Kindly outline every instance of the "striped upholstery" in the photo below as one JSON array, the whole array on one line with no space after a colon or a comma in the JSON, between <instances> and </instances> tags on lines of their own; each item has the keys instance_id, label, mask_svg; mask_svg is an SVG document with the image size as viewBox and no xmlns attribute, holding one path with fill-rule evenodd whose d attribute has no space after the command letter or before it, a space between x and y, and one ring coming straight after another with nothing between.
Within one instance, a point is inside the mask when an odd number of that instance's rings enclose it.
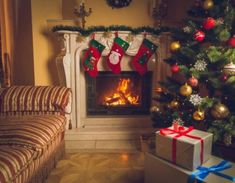
<instances>
[{"instance_id":1,"label":"striped upholstery","mask_svg":"<svg viewBox=\"0 0 235 183\"><path fill-rule=\"evenodd\" d=\"M3 118L3 116L7 117L10 116L8 117L13 116L19 116L17 117L32 115L59 115L63 114L63 113L56 111L57 112L51 111L8 111L6 112L0 112L0 116L2 116Z\"/></svg>"},{"instance_id":2,"label":"striped upholstery","mask_svg":"<svg viewBox=\"0 0 235 183\"><path fill-rule=\"evenodd\" d=\"M29 111L55 111L64 112L65 108L69 101L70 92L71 92L69 88L58 86L11 86L13 87L5 88L0 94L1 105L0 108L1 112L7 112L24 111L22 112Z\"/></svg>"},{"instance_id":3,"label":"striped upholstery","mask_svg":"<svg viewBox=\"0 0 235 183\"><path fill-rule=\"evenodd\" d=\"M56 138L53 143L49 146L47 151L39 158L33 160L33 151L29 149L23 147L17 146L0 146L2 151L0 153L0 183L39 183L44 182L48 175L51 169L54 168L56 163L61 156L64 152L64 142L60 133ZM9 158L12 161L8 162ZM16 157L18 153L19 157ZM16 162L14 158L17 158ZM12 157L12 152L14 154ZM14 169L11 168L14 167ZM18 152L16 153L13 152ZM7 159L7 164L6 162Z\"/></svg>"},{"instance_id":4,"label":"striped upholstery","mask_svg":"<svg viewBox=\"0 0 235 183\"><path fill-rule=\"evenodd\" d=\"M13 182L13 181L20 173L26 169L27 169L28 165L33 161L33 151L29 149L18 146L1 146L0 157L0 182L3 183Z\"/></svg>"},{"instance_id":5,"label":"striped upholstery","mask_svg":"<svg viewBox=\"0 0 235 183\"><path fill-rule=\"evenodd\" d=\"M40 115L38 116L33 116L11 117L0 117L0 145L20 145L31 149L37 152L35 158L40 156L47 148L52 142L57 134L64 130L65 121L65 117L60 115Z\"/></svg>"},{"instance_id":6,"label":"striped upholstery","mask_svg":"<svg viewBox=\"0 0 235 183\"><path fill-rule=\"evenodd\" d=\"M55 156L62 153L64 146L60 145L64 143L64 131L66 119L64 115L68 103L71 102L71 92L68 88L56 86L15 86L7 88L0 88L0 183L27 183L43 182L51 169L55 164L57 160Z\"/></svg>"}]
</instances>

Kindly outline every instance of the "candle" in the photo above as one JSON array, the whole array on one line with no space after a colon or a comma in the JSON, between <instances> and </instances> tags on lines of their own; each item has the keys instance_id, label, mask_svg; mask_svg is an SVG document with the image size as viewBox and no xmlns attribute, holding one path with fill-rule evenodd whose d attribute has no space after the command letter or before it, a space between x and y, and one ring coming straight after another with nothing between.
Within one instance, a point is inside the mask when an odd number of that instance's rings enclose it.
<instances>
[{"instance_id":1,"label":"candle","mask_svg":"<svg viewBox=\"0 0 235 183\"><path fill-rule=\"evenodd\" d=\"M80 5L80 7L83 6L84 2L84 0L81 0Z\"/></svg>"}]
</instances>

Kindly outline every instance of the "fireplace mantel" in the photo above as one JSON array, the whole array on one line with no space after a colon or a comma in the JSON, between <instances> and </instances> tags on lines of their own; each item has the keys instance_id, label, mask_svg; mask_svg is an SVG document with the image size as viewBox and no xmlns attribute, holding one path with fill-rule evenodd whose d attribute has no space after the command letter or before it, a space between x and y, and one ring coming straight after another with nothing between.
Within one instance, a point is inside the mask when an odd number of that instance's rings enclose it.
<instances>
[{"instance_id":1,"label":"fireplace mantel","mask_svg":"<svg viewBox=\"0 0 235 183\"><path fill-rule=\"evenodd\" d=\"M153 71L153 77L152 88L154 89L157 85L158 81L163 79L169 72L169 69L162 60L169 54L168 49L170 41L168 34L163 34L160 36L150 34L142 33L135 35L128 31L113 31L108 34L104 32L96 32L89 36L84 37L80 33L75 31L60 30L55 32L59 39L61 44L61 52L56 58L57 68L61 85L67 86L72 89L73 96L72 103L72 112L69 117L73 131L69 132L73 135L77 134L77 130L81 133L83 130L92 129L92 133L96 127L98 131L102 129L101 136L104 136L104 130L106 127L108 133L114 129L116 133L117 128L124 127L125 131L130 128L133 133L133 129L137 129L152 128L151 120L149 115L137 116L109 117L105 116L93 117L89 117L86 115L85 76L83 67L80 60L83 51L87 49L89 45L89 41L93 38L104 45L105 45L105 49L102 53L102 57L98 64L98 71L107 71L107 67L105 67L105 56L108 55L113 44L113 40L117 34L121 38L129 42L130 45L121 61L121 65L122 71L133 71L133 69L130 65L130 61L133 56L135 56L144 38L147 38L158 46L156 53L151 57L148 63L148 70Z\"/></svg>"},{"instance_id":2,"label":"fireplace mantel","mask_svg":"<svg viewBox=\"0 0 235 183\"><path fill-rule=\"evenodd\" d=\"M72 87L71 70L72 72L71 67L74 63L75 61L79 63L80 61L80 55L83 50L87 49L89 45L89 41L93 38L90 37L94 36L97 41L101 43L105 46L105 50L102 52L102 56L106 56L108 55L113 44L114 39L116 35L116 31L110 32L109 35L105 36L104 32L96 32L92 34L92 36L83 37L79 32L73 31L63 31L61 30L56 32L56 33L62 42L62 46L60 55L56 58L56 61L60 68L61 61L62 61L64 69L64 74L59 68L59 72L60 82L64 84L68 87ZM130 45L126 52L124 53L128 56L134 56L137 52L141 44L144 37L145 37L151 41L155 44L159 46L160 44L160 38L154 35L144 33L142 34L132 35L130 31L118 31L118 36L123 39L128 41ZM158 48L157 53L158 56L160 53ZM98 69L102 69L103 68L98 65ZM154 63L151 62L151 66L149 67L153 66ZM130 69L132 68L128 68L128 70ZM66 83L63 82L66 81ZM130 39L132 40L127 40ZM124 68L125 70L125 65Z\"/></svg>"}]
</instances>

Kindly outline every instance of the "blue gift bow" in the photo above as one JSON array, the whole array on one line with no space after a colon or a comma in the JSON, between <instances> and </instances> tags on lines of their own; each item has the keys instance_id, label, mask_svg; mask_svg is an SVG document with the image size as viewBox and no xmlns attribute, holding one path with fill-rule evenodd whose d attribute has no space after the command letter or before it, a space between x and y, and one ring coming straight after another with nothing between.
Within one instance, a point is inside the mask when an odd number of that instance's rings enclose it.
<instances>
[{"instance_id":1,"label":"blue gift bow","mask_svg":"<svg viewBox=\"0 0 235 183\"><path fill-rule=\"evenodd\" d=\"M199 170L197 171L192 173L189 178L188 181L188 183L193 183L195 180L196 177L198 181L198 183L204 182L202 181L207 177L209 173L212 173L227 179L233 181L231 182L235 182L235 177L233 177L219 172L228 169L232 167L231 163L225 160L224 160L219 163L219 164L209 167L210 168L200 166L200 167L196 168Z\"/></svg>"}]
</instances>

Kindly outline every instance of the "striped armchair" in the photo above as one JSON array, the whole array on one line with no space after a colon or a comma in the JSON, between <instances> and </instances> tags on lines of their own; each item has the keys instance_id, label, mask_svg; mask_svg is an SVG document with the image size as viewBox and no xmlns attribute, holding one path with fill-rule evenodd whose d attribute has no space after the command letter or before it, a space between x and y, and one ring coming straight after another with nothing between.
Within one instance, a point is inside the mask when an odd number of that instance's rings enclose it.
<instances>
[{"instance_id":1,"label":"striped armchair","mask_svg":"<svg viewBox=\"0 0 235 183\"><path fill-rule=\"evenodd\" d=\"M53 86L15 86L7 88L0 88L0 168L0 183L6 183L10 182L19 183L29 182L36 183L44 182L49 172L55 165L59 158L64 153L64 133L66 121L65 113L70 111L69 105L71 94L71 90L65 87Z\"/></svg>"}]
</instances>

